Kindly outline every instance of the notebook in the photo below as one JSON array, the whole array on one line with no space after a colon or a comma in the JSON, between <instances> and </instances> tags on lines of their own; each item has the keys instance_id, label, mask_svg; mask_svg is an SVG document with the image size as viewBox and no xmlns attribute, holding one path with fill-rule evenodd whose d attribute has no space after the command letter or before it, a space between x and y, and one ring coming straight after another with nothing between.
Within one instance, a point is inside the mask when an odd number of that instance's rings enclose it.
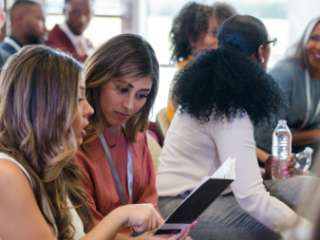
<instances>
[{"instance_id":1,"label":"notebook","mask_svg":"<svg viewBox=\"0 0 320 240\"><path fill-rule=\"evenodd\" d=\"M218 168L218 169L211 177L207 176L203 178L196 188L192 191L168 217L164 222L157 230L153 235L174 234L179 233L183 228L197 219L211 204L235 179L235 159L230 157Z\"/></svg>"}]
</instances>

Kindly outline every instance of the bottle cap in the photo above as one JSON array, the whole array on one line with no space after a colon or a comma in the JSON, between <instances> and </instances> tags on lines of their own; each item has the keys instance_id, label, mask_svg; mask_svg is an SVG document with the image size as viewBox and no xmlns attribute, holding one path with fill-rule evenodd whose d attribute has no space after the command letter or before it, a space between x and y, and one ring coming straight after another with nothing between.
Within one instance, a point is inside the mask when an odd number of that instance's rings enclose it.
<instances>
[{"instance_id":1,"label":"bottle cap","mask_svg":"<svg viewBox=\"0 0 320 240\"><path fill-rule=\"evenodd\" d=\"M313 153L313 149L309 147L306 147L304 151L309 154L312 154Z\"/></svg>"},{"instance_id":2,"label":"bottle cap","mask_svg":"<svg viewBox=\"0 0 320 240\"><path fill-rule=\"evenodd\" d=\"M280 120L279 119L278 124L287 124L287 121L285 120Z\"/></svg>"}]
</instances>

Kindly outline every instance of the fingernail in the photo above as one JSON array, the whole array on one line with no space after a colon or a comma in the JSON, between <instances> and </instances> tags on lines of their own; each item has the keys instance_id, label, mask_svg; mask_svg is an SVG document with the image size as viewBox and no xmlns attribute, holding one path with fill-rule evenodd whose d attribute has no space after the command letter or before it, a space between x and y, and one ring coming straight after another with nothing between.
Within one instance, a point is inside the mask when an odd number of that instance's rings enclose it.
<instances>
[{"instance_id":1,"label":"fingernail","mask_svg":"<svg viewBox=\"0 0 320 240\"><path fill-rule=\"evenodd\" d=\"M288 174L288 175L285 176L288 178L290 178L292 176Z\"/></svg>"},{"instance_id":2,"label":"fingernail","mask_svg":"<svg viewBox=\"0 0 320 240\"><path fill-rule=\"evenodd\" d=\"M288 172L286 171L283 172L284 175L288 175Z\"/></svg>"},{"instance_id":3,"label":"fingernail","mask_svg":"<svg viewBox=\"0 0 320 240\"><path fill-rule=\"evenodd\" d=\"M293 160L291 159L287 159L287 161L285 162L289 163Z\"/></svg>"},{"instance_id":4,"label":"fingernail","mask_svg":"<svg viewBox=\"0 0 320 240\"><path fill-rule=\"evenodd\" d=\"M283 172L284 171L288 169L287 168L289 167L286 166L282 167Z\"/></svg>"},{"instance_id":5,"label":"fingernail","mask_svg":"<svg viewBox=\"0 0 320 240\"><path fill-rule=\"evenodd\" d=\"M276 157L272 157L273 162L274 161L278 161L278 158Z\"/></svg>"}]
</instances>

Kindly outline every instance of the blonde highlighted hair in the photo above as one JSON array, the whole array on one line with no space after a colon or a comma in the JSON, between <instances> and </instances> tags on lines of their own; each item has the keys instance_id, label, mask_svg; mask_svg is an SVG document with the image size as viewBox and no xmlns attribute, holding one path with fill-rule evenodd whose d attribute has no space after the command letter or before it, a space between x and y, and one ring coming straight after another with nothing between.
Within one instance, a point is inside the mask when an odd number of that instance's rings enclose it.
<instances>
[{"instance_id":1,"label":"blonde highlighted hair","mask_svg":"<svg viewBox=\"0 0 320 240\"><path fill-rule=\"evenodd\" d=\"M32 181L31 185L35 195L37 203L45 219L55 233L59 240L73 239L74 232L71 225L72 218L67 201L68 197L82 220L86 231L93 226L92 214L86 204L85 195L80 186L80 168L75 161L75 153L77 146L72 124L77 114L79 81L82 70L82 66L69 56L47 47L30 45L25 47L8 59L2 71L0 79L0 151L9 155L18 161L28 172ZM46 204L50 208L52 215L45 210Z\"/></svg>"},{"instance_id":2,"label":"blonde highlighted hair","mask_svg":"<svg viewBox=\"0 0 320 240\"><path fill-rule=\"evenodd\" d=\"M152 78L152 84L151 91L148 95L145 105L134 115L126 121L125 126L126 137L128 141L135 142L137 137L138 132L143 132L147 130L149 122L148 119L150 111L153 105L158 91L159 71L159 65L154 51L149 43L140 36L132 34L121 34L110 39L98 49L95 52L84 64L84 73L86 81L86 97L89 103L94 108L94 114L89 117L89 124L86 130L87 134L84 140L84 144L88 143L95 139L102 133L104 128L103 121L104 118L101 110L100 101L100 97L101 87L109 81L114 81L128 79L136 80L150 75Z\"/></svg>"}]
</instances>

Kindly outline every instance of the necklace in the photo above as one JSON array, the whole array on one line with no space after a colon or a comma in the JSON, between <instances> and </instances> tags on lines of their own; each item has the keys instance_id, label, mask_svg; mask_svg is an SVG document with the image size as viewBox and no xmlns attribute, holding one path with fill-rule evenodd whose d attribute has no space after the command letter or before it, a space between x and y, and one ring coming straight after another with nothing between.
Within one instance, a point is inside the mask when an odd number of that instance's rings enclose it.
<instances>
[{"instance_id":1,"label":"necklace","mask_svg":"<svg viewBox=\"0 0 320 240\"><path fill-rule=\"evenodd\" d=\"M108 142L108 144L110 148L111 149L115 147L116 147L116 146L118 139L118 134L119 136L118 131L119 127L117 127L116 140L114 144L112 145L111 146Z\"/></svg>"}]
</instances>

